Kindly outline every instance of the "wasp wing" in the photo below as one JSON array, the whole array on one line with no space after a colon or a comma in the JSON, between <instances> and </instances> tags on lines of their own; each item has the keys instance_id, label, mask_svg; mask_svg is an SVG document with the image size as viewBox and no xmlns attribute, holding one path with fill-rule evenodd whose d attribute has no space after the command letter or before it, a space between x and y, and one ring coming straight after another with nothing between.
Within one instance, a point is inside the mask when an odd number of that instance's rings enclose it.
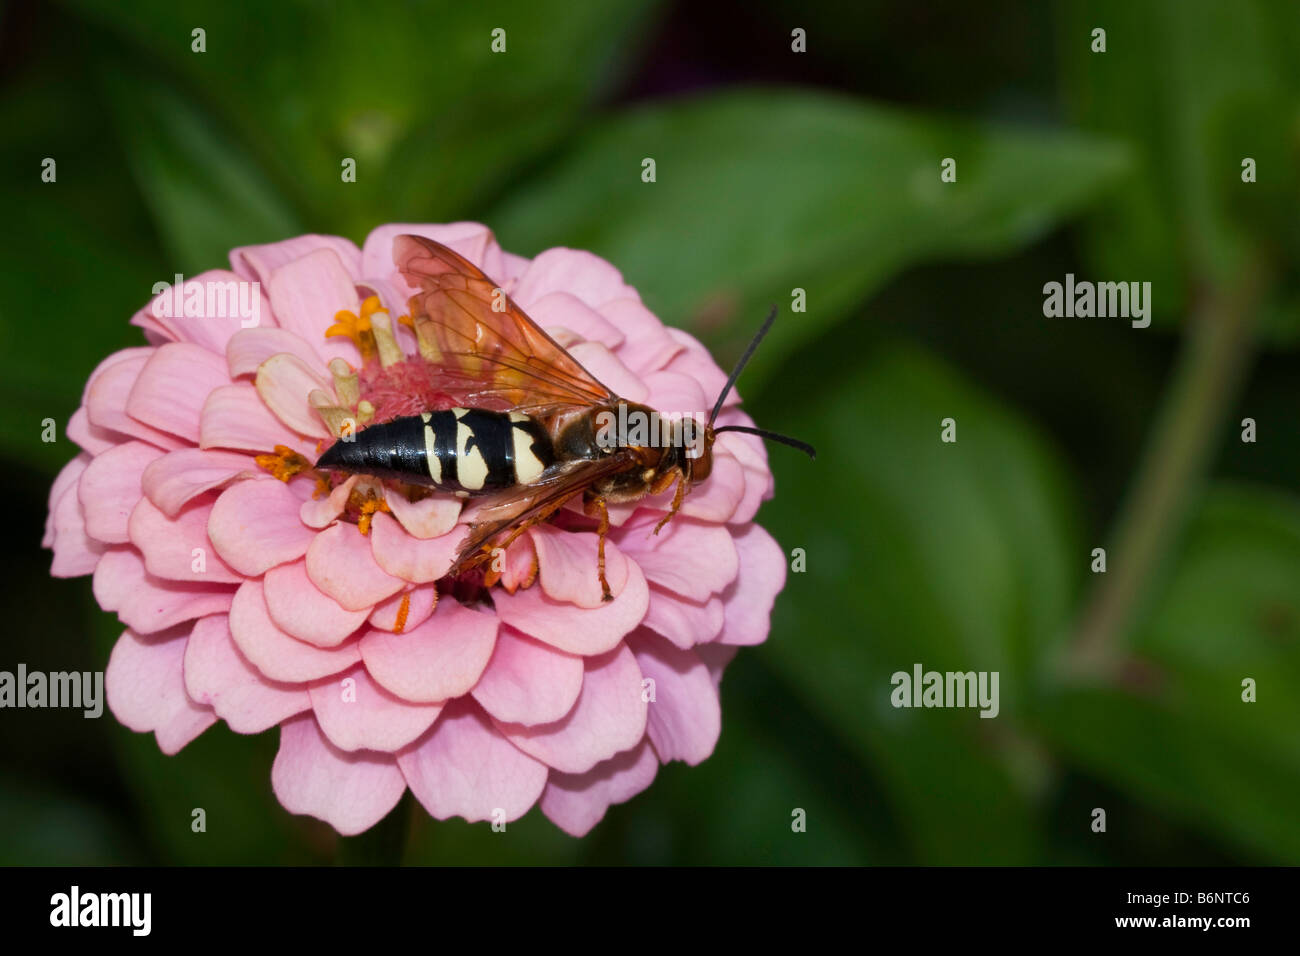
<instances>
[{"instance_id":1,"label":"wasp wing","mask_svg":"<svg viewBox=\"0 0 1300 956\"><path fill-rule=\"evenodd\" d=\"M572 499L602 479L633 468L638 463L635 454L626 448L597 459L581 459L555 466L535 482L506 490L487 500L481 505L450 574L454 575L488 557L499 536L508 535L510 541L528 527L542 522Z\"/></svg>"},{"instance_id":2,"label":"wasp wing","mask_svg":"<svg viewBox=\"0 0 1300 956\"><path fill-rule=\"evenodd\" d=\"M571 407L587 407L615 401L616 396L585 369L529 317L482 271L445 245L423 237L403 235L394 240L394 260L409 284L420 290L410 299L411 316L420 344L421 355L432 368L432 385L465 406L517 410L540 417Z\"/></svg>"}]
</instances>

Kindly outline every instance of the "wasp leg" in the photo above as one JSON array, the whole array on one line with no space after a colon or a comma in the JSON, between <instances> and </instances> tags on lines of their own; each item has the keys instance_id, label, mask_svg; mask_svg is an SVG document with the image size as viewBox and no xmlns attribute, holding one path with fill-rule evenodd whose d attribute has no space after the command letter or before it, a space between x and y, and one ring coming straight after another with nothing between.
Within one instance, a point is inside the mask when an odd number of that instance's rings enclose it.
<instances>
[{"instance_id":1,"label":"wasp leg","mask_svg":"<svg viewBox=\"0 0 1300 956\"><path fill-rule=\"evenodd\" d=\"M657 535L662 528L673 518L680 508L686 491L686 483L683 475L678 472L676 490L668 512L656 525L653 533ZM652 489L652 494L667 489L665 484L664 488Z\"/></svg>"},{"instance_id":2,"label":"wasp leg","mask_svg":"<svg viewBox=\"0 0 1300 956\"><path fill-rule=\"evenodd\" d=\"M598 536L598 577L602 590L602 600L606 602L614 600L606 576L605 541L610 525L606 501L603 495L593 494L586 503L584 508L589 514L594 513L599 514L600 520L597 530Z\"/></svg>"},{"instance_id":3,"label":"wasp leg","mask_svg":"<svg viewBox=\"0 0 1300 956\"><path fill-rule=\"evenodd\" d=\"M476 567L492 559L498 550L503 552L523 533L533 526L543 523L568 503L579 491L556 501L531 517L510 529L505 538L495 545L490 540L486 542L475 552L458 559L449 573L453 574Z\"/></svg>"}]
</instances>

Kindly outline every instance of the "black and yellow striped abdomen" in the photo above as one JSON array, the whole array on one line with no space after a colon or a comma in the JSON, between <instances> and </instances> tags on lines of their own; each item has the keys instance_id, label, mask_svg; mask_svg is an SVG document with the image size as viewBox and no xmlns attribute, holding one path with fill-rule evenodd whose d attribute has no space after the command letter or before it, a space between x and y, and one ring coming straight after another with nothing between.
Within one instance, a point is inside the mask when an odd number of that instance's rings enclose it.
<instances>
[{"instance_id":1,"label":"black and yellow striped abdomen","mask_svg":"<svg viewBox=\"0 0 1300 956\"><path fill-rule=\"evenodd\" d=\"M318 467L398 479L466 496L484 494L536 480L556 459L549 436L538 422L518 412L500 412L477 409L455 408L396 419L360 430L351 441L338 440L319 460Z\"/></svg>"}]
</instances>

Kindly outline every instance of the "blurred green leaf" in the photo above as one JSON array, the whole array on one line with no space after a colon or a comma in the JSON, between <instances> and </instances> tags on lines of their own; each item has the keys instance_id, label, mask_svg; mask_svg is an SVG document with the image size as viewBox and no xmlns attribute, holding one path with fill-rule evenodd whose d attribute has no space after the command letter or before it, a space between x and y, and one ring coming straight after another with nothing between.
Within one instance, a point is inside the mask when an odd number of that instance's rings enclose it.
<instances>
[{"instance_id":1,"label":"blurred green leaf","mask_svg":"<svg viewBox=\"0 0 1300 956\"><path fill-rule=\"evenodd\" d=\"M1209 493L1186 535L1176 567L1135 636L1132 681L1123 689L1079 687L1043 699L1046 728L1062 747L1095 772L1179 816L1190 825L1247 849L1263 862L1300 863L1300 829L1295 824L1295 800L1300 788L1300 700L1293 691L1300 682L1300 500L1260 488L1221 486ZM1243 679L1256 681L1256 703L1243 702Z\"/></svg>"},{"instance_id":2,"label":"blurred green leaf","mask_svg":"<svg viewBox=\"0 0 1300 956\"><path fill-rule=\"evenodd\" d=\"M70 6L132 43L134 80L149 86L181 84L234 131L278 185L307 215L314 228L358 236L384 221L439 221L465 214L474 200L496 189L564 135L584 107L625 69L655 5L649 0L613 5L594 0L549 4L512 0L468 4L447 0L411 3L326 4L305 0L258 5L252 29L247 8L219 0L181 5L161 0L122 5L111 0L74 0ZM506 52L492 53L492 30L505 29ZM356 182L342 182L343 159L356 159ZM204 29L206 52L192 52L192 30Z\"/></svg>"},{"instance_id":3,"label":"blurred green leaf","mask_svg":"<svg viewBox=\"0 0 1300 956\"><path fill-rule=\"evenodd\" d=\"M1209 0L1066 0L1060 35L1066 99L1083 128L1128 141L1140 162L1090 224L1089 257L1099 280L1152 281L1156 320L1171 322L1187 311L1187 297L1199 281L1228 286L1250 258L1262 255L1288 260L1289 285L1266 311L1265 335L1293 340L1300 332L1296 308L1300 292L1300 156L1300 22L1293 0L1242 0L1230 4ZM1242 162L1246 157L1256 160L1256 183L1242 182ZM1106 29L1106 52L1093 53L1092 30Z\"/></svg>"},{"instance_id":4,"label":"blurred green leaf","mask_svg":"<svg viewBox=\"0 0 1300 956\"><path fill-rule=\"evenodd\" d=\"M22 229L10 231L4 244L6 268L0 271L0 351L6 358L6 373L0 380L0 405L23 413L0 416L0 455L53 473L78 451L63 435L63 426L77 406L87 377L100 361L116 349L143 343L139 330L128 325L129 316L148 300L152 283L166 277L162 260L106 115L87 98L86 49L77 33L64 37L66 58L32 64L22 83L0 89L0 128L5 146L0 152L0 204ZM56 421L58 442L42 442L43 419ZM55 181L42 181L44 159L54 159Z\"/></svg>"},{"instance_id":5,"label":"blurred green leaf","mask_svg":"<svg viewBox=\"0 0 1300 956\"><path fill-rule=\"evenodd\" d=\"M90 798L47 789L37 789L20 781L0 781L0 866L111 866L144 862L141 849L123 827Z\"/></svg>"},{"instance_id":6,"label":"blurred green leaf","mask_svg":"<svg viewBox=\"0 0 1300 956\"><path fill-rule=\"evenodd\" d=\"M103 81L135 179L163 239L173 271L192 276L208 269L229 268L228 251L238 246L274 241L305 232L293 211L244 151L206 115L169 88L148 83L128 73L107 71ZM172 281L170 273L157 281Z\"/></svg>"},{"instance_id":7,"label":"blurred green leaf","mask_svg":"<svg viewBox=\"0 0 1300 956\"><path fill-rule=\"evenodd\" d=\"M811 440L819 450L818 461L779 464L778 499L761 517L789 552L804 548L808 573L792 573L774 614L774 636L759 651L771 665L801 690L805 700L881 774L915 854L924 863L1027 863L1040 851L1036 803L1048 769L1021 728L1042 660L1062 636L1085 557L1072 522L1070 485L1055 457L1028 425L925 353L887 343L858 350L851 345L817 363L791 361L780 391L801 399L760 402L763 424ZM981 719L977 709L894 709L890 676L917 664L930 671L1000 671L1000 715ZM957 442L941 442L941 420L955 419Z\"/></svg>"},{"instance_id":8,"label":"blurred green leaf","mask_svg":"<svg viewBox=\"0 0 1300 956\"><path fill-rule=\"evenodd\" d=\"M924 259L949 256L984 257L1000 255L1039 236L1097 194L1126 165L1122 151L1106 143L1065 133L1002 129L926 118L817 93L774 89L731 92L649 107L611 118L576 140L558 164L526 185L489 218L506 248L529 255L556 243L591 249L616 265L662 317L719 343L718 327L732 326L726 345L747 337L772 301L788 312L796 286L807 292L807 311L775 325L771 343L759 352L745 379L751 386L779 363L783 351L825 328L897 271ZM940 182L940 162L947 156L957 159L957 182ZM644 158L656 160L656 182L641 181Z\"/></svg>"}]
</instances>

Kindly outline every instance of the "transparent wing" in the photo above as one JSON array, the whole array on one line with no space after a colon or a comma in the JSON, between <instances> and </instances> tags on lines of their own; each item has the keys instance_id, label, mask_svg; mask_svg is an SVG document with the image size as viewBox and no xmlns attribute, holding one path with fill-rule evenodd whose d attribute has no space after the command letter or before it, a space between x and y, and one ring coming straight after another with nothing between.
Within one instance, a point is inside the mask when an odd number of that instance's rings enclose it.
<instances>
[{"instance_id":1,"label":"transparent wing","mask_svg":"<svg viewBox=\"0 0 1300 956\"><path fill-rule=\"evenodd\" d=\"M616 400L616 396L578 363L474 265L443 244L421 237L404 234L395 240L394 259L410 285L420 290L411 300L411 315L420 343L421 355L433 368L432 385L468 407L514 409L540 416L571 407L588 407Z\"/></svg>"}]
</instances>

